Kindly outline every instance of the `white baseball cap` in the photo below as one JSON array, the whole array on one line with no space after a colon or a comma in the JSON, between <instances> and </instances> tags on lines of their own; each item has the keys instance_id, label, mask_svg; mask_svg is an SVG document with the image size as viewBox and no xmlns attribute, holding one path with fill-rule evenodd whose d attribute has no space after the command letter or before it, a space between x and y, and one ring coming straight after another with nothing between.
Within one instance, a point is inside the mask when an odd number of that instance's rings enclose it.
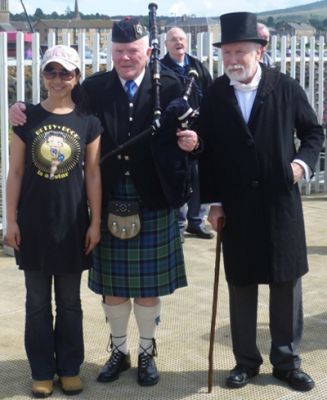
<instances>
[{"instance_id":1,"label":"white baseball cap","mask_svg":"<svg viewBox=\"0 0 327 400\"><path fill-rule=\"evenodd\" d=\"M63 66L66 70L71 71L77 69L81 70L81 63L79 55L75 49L69 46L63 45L57 45L48 49L45 53L42 60L41 67L42 72L48 64L54 62L58 63Z\"/></svg>"}]
</instances>

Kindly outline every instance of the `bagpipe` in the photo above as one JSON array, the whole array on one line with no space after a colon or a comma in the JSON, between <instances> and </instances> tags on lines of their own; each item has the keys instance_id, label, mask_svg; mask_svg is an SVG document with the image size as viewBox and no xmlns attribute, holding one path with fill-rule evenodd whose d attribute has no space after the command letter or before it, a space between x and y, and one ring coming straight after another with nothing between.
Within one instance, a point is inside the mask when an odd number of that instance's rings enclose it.
<instances>
[{"instance_id":1,"label":"bagpipe","mask_svg":"<svg viewBox=\"0 0 327 400\"><path fill-rule=\"evenodd\" d=\"M149 24L150 46L152 50L150 58L149 66L151 70L154 89L154 116L153 123L146 129L130 139L119 145L113 150L103 156L100 162L102 163L106 160L123 152L131 146L145 138L157 134L159 130L175 124L176 128L187 129L191 128L198 116L198 110L195 110L190 106L188 101L198 74L196 70L192 69L188 70L188 81L182 96L175 99L170 102L164 111L162 111L160 101L160 93L161 85L160 72L161 68L159 59L160 53L160 49L158 37L158 31L156 19L156 11L158 7L155 3L148 4L149 14Z\"/></svg>"}]
</instances>

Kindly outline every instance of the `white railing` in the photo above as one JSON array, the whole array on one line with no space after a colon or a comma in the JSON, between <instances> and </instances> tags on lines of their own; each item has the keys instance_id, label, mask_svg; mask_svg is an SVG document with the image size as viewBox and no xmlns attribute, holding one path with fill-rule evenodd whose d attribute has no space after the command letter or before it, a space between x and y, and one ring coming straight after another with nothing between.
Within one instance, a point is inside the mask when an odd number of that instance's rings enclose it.
<instances>
[{"instance_id":1,"label":"white railing","mask_svg":"<svg viewBox=\"0 0 327 400\"><path fill-rule=\"evenodd\" d=\"M15 59L7 58L7 36L3 31L0 35L0 107L1 129L1 172L0 217L6 214L5 196L6 192L5 183L8 170L9 137L8 114L8 69L14 66L16 83L15 98L11 101L26 100L37 104L40 100L40 40L38 32L33 34L32 49L32 60L24 60L24 36L22 32L17 32L16 53ZM326 120L326 108L324 100L324 95L326 88L324 77L324 66L327 61L327 54L323 36L317 42L314 37L308 39L304 37L299 39L295 37L289 38L272 36L270 50L273 60L282 72L286 72L299 81L306 92L310 103L317 113L319 122L325 124ZM103 69L111 70L112 66L111 51L111 34L108 35L108 45L105 50L106 58L100 50L100 34L94 34L91 58L86 58L85 34L81 33L78 37L78 50L82 60L81 74L83 80L87 73L93 73ZM197 34L197 46L196 56L205 63L213 77L223 74L223 67L220 50L212 47L212 34L207 32ZM312 182L302 185L302 191L306 194L322 192L327 192L327 157L325 151L318 163L316 176ZM31 68L32 84L32 94L30 99L26 97L26 68ZM159 36L160 42L161 56L166 52L164 44L165 34ZM56 44L54 33L48 36L48 47ZM72 41L68 32L64 37L63 44L70 45ZM191 45L191 36L188 34L188 41ZM3 219L3 229L6 221Z\"/></svg>"}]
</instances>

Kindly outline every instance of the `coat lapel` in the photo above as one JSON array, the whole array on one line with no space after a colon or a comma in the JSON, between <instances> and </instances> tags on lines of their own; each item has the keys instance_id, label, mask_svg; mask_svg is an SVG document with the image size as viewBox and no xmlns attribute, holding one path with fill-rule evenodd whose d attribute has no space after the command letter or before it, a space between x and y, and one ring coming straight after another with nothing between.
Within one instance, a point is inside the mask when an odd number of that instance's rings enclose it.
<instances>
[{"instance_id":1,"label":"coat lapel","mask_svg":"<svg viewBox=\"0 0 327 400\"><path fill-rule=\"evenodd\" d=\"M104 90L102 99L104 112L103 113L105 121L107 127L107 131L112 139L116 145L119 143L118 138L118 134L119 128L118 123L121 112L122 104L128 114L128 107L127 98L118 76L115 70L113 71L112 79L108 79Z\"/></svg>"},{"instance_id":2,"label":"coat lapel","mask_svg":"<svg viewBox=\"0 0 327 400\"><path fill-rule=\"evenodd\" d=\"M280 77L279 71L275 68L268 68L262 65L261 64L262 71L262 75L257 92L257 93L252 109L248 124L250 126L252 125L259 110L261 106L264 102L266 97L272 92L279 80L279 75Z\"/></svg>"}]
</instances>

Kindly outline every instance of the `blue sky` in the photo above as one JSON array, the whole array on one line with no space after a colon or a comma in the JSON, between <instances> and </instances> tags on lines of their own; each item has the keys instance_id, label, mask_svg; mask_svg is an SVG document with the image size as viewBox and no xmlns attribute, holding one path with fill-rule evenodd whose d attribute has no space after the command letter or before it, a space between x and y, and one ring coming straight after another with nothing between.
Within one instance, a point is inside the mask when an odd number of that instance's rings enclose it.
<instances>
[{"instance_id":1,"label":"blue sky","mask_svg":"<svg viewBox=\"0 0 327 400\"><path fill-rule=\"evenodd\" d=\"M230 0L226 1L222 0L157 0L158 7L157 14L160 15L179 16L185 14L189 15L194 14L197 16L218 16L224 13L236 11L241 11L258 12L291 7L310 3L314 1L302 0ZM99 13L109 15L146 15L148 12L148 5L152 1L144 0L125 0L121 1L103 0L78 0L79 9L83 14ZM34 14L36 8L41 8L44 13L50 13L55 11L61 14L66 12L68 6L72 11L74 8L75 0L37 0L22 0L29 14ZM21 1L17 0L9 0L10 13L21 13L23 10Z\"/></svg>"}]
</instances>

